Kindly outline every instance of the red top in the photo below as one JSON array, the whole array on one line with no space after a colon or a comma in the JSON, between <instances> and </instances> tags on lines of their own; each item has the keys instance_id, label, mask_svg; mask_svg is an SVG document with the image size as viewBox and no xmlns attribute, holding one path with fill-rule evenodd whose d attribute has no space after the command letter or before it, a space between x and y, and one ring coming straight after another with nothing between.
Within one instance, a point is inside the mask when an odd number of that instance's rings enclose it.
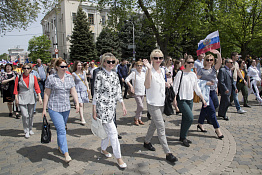
<instances>
[{"instance_id":1,"label":"red top","mask_svg":"<svg viewBox=\"0 0 262 175\"><path fill-rule=\"evenodd\" d=\"M183 70L186 68L183 66L182 66L178 69Z\"/></svg>"},{"instance_id":2,"label":"red top","mask_svg":"<svg viewBox=\"0 0 262 175\"><path fill-rule=\"evenodd\" d=\"M36 76L34 76L34 87L37 94L42 92L40 91L42 90L40 90ZM17 89L18 85L18 81L19 77L16 77L15 81L14 94L15 95L19 94L18 93ZM27 86L28 88L29 86L29 75L27 76L23 74L22 74L23 76L23 80Z\"/></svg>"}]
</instances>

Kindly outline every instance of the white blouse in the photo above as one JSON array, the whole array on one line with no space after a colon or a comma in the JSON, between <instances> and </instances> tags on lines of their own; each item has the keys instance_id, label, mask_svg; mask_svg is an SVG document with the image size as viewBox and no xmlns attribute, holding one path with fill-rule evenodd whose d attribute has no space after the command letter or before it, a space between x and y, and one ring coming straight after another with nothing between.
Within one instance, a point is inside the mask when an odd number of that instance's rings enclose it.
<instances>
[{"instance_id":1,"label":"white blouse","mask_svg":"<svg viewBox=\"0 0 262 175\"><path fill-rule=\"evenodd\" d=\"M141 96L145 95L145 88L144 84L145 80L145 72L142 72L140 73L136 70L132 71L131 73L125 80L126 83L130 81L131 80L132 80L132 84L134 88L135 92L135 95L139 95Z\"/></svg>"},{"instance_id":2,"label":"white blouse","mask_svg":"<svg viewBox=\"0 0 262 175\"><path fill-rule=\"evenodd\" d=\"M179 96L180 100L192 100L193 98L193 92L195 91L198 96L202 95L202 94L197 81L197 77L195 73L193 72L183 72L183 75L180 87ZM178 72L174 79L173 86L174 92L177 96L178 93L178 90L181 76L182 72L183 71L178 71Z\"/></svg>"},{"instance_id":3,"label":"white blouse","mask_svg":"<svg viewBox=\"0 0 262 175\"><path fill-rule=\"evenodd\" d=\"M259 81L261 81L260 77L259 76L259 72L257 68L252 66L251 65L248 69L248 71L247 76L252 77L252 79Z\"/></svg>"},{"instance_id":4,"label":"white blouse","mask_svg":"<svg viewBox=\"0 0 262 175\"><path fill-rule=\"evenodd\" d=\"M162 69L161 68L161 73L158 73L153 67L151 71L152 72L152 76L150 88L148 89L146 89L146 93L147 103L153 106L164 106L165 98L165 78L164 80L165 75L165 71Z\"/></svg>"}]
</instances>

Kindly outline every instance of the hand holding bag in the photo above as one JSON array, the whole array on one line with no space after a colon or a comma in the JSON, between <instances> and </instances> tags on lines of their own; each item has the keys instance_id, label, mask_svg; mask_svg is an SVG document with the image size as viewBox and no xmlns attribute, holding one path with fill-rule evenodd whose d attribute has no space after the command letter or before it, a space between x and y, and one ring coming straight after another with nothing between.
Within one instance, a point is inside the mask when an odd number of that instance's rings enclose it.
<instances>
[{"instance_id":1,"label":"hand holding bag","mask_svg":"<svg viewBox=\"0 0 262 175\"><path fill-rule=\"evenodd\" d=\"M43 118L42 130L41 139L41 143L47 143L51 142L51 134L50 125L47 121L45 114Z\"/></svg>"},{"instance_id":2,"label":"hand holding bag","mask_svg":"<svg viewBox=\"0 0 262 175\"><path fill-rule=\"evenodd\" d=\"M102 139L108 138L107 137L107 133L106 133L102 124L102 120L98 118L96 119L98 120L94 120L93 116L92 119L91 130L94 135L100 137Z\"/></svg>"}]
</instances>

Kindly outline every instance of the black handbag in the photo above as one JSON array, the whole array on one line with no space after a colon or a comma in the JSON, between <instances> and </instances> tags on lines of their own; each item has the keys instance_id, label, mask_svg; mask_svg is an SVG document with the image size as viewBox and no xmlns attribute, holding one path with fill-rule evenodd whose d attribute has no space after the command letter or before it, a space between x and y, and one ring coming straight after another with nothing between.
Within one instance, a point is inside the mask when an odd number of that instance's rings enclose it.
<instances>
[{"instance_id":1,"label":"black handbag","mask_svg":"<svg viewBox=\"0 0 262 175\"><path fill-rule=\"evenodd\" d=\"M181 69L182 74L181 72L181 76L179 84L178 92L176 96L176 100L178 101L179 99L180 101L179 96L180 87L183 75L183 71Z\"/></svg>"},{"instance_id":2,"label":"black handbag","mask_svg":"<svg viewBox=\"0 0 262 175\"><path fill-rule=\"evenodd\" d=\"M41 139L41 143L47 143L51 142L51 134L50 125L47 121L45 114L43 118L42 130Z\"/></svg>"},{"instance_id":3,"label":"black handbag","mask_svg":"<svg viewBox=\"0 0 262 175\"><path fill-rule=\"evenodd\" d=\"M175 114L174 113L172 106L172 103L174 99L175 95L174 90L173 92L173 88L172 86L168 87L170 88L166 87L166 92L165 90L166 95L165 99L164 114L168 116L171 115Z\"/></svg>"}]
</instances>

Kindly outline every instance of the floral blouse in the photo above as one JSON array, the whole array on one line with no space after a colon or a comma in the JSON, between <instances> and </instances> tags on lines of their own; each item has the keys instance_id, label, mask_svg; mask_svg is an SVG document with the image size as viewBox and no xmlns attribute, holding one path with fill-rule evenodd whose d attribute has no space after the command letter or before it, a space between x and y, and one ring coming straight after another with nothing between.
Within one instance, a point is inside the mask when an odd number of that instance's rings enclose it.
<instances>
[{"instance_id":1,"label":"floral blouse","mask_svg":"<svg viewBox=\"0 0 262 175\"><path fill-rule=\"evenodd\" d=\"M104 69L103 70L98 72L95 79L94 88L94 98L93 104L96 104L96 107L97 117L101 119L103 123L110 123L114 117L115 115L117 100L121 102L123 101L122 96L122 94L119 79L117 73L113 71L109 72Z\"/></svg>"}]
</instances>

